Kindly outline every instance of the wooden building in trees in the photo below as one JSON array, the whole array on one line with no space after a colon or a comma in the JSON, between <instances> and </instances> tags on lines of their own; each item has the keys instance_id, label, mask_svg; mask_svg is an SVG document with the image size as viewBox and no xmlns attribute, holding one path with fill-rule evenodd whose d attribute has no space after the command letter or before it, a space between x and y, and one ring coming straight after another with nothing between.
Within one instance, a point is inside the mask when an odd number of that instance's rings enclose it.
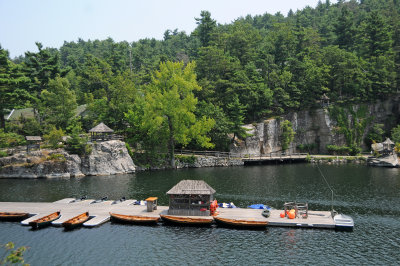
<instances>
[{"instance_id":1,"label":"wooden building in trees","mask_svg":"<svg viewBox=\"0 0 400 266\"><path fill-rule=\"evenodd\" d=\"M388 137L383 143L382 141L383 148L382 153L385 155L393 154L395 145L395 143L393 143Z\"/></svg>"},{"instance_id":2,"label":"wooden building in trees","mask_svg":"<svg viewBox=\"0 0 400 266\"><path fill-rule=\"evenodd\" d=\"M204 181L200 180L182 180L176 185L167 192L167 194L169 197L169 207L168 214L171 215L194 216L210 216L210 204L214 199L215 190L211 187Z\"/></svg>"},{"instance_id":3,"label":"wooden building in trees","mask_svg":"<svg viewBox=\"0 0 400 266\"><path fill-rule=\"evenodd\" d=\"M111 140L112 138L112 134L114 131L108 127L108 126L103 123L101 123L89 130L89 132L91 136L91 141L104 141Z\"/></svg>"},{"instance_id":4,"label":"wooden building in trees","mask_svg":"<svg viewBox=\"0 0 400 266\"><path fill-rule=\"evenodd\" d=\"M40 151L40 144L42 140L43 139L39 136L25 136L25 138L27 142L27 150L28 154L31 150L35 149L39 149Z\"/></svg>"}]
</instances>

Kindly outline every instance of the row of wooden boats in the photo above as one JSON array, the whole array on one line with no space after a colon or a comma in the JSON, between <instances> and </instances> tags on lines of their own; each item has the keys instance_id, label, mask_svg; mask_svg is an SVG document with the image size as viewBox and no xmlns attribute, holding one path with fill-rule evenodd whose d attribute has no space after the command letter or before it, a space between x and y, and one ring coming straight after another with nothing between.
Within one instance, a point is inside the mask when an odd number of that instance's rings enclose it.
<instances>
[{"instance_id":1,"label":"row of wooden boats","mask_svg":"<svg viewBox=\"0 0 400 266\"><path fill-rule=\"evenodd\" d=\"M267 221L261 221L243 220L223 218L218 216L212 217L208 216L200 217L202 216L196 217L177 216L171 215L149 216L131 215L127 215L114 213L110 213L111 219L116 222L138 224L157 224L162 218L163 222L175 224L184 225L203 226L210 225L215 221L217 224L221 225L237 227L245 227L258 228L267 226ZM35 229L44 227L51 224L54 221L60 217L60 211L55 212L35 220L29 222L30 226ZM60 224L67 229L73 229L85 223L90 217L88 212L85 212L74 217ZM2 212L0 215L0 219L12 221L25 219L29 217L29 213Z\"/></svg>"},{"instance_id":2,"label":"row of wooden boats","mask_svg":"<svg viewBox=\"0 0 400 266\"><path fill-rule=\"evenodd\" d=\"M182 225L203 226L210 225L215 222L220 225L233 227L254 228L262 228L267 226L268 222L266 221L258 221L241 219L232 219L224 218L216 216L212 217L208 216L201 217L201 216L196 217L192 216L189 217L187 216L163 215L151 217L129 215L125 215L113 213L110 213L111 219L116 222L131 223L151 224L155 224L159 222L161 218L164 222L169 223Z\"/></svg>"},{"instance_id":3,"label":"row of wooden boats","mask_svg":"<svg viewBox=\"0 0 400 266\"><path fill-rule=\"evenodd\" d=\"M60 212L61 211L57 211L43 217L30 221L29 224L33 229L41 228L50 225L54 221L61 217ZM74 217L66 221L61 224L64 228L68 229L72 229L81 225L89 219L89 213L85 212ZM0 220L12 221L16 221L25 219L29 217L29 213L7 212L0 212Z\"/></svg>"}]
</instances>

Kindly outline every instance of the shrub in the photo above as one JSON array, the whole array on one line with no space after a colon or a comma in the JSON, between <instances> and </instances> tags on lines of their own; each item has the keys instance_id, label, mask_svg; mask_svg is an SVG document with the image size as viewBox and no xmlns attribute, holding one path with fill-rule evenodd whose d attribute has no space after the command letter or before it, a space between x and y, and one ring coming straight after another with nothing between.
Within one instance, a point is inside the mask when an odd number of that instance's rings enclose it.
<instances>
[{"instance_id":1,"label":"shrub","mask_svg":"<svg viewBox=\"0 0 400 266\"><path fill-rule=\"evenodd\" d=\"M346 155L350 153L350 148L346 146L328 145L326 147L330 154L335 155Z\"/></svg>"},{"instance_id":2,"label":"shrub","mask_svg":"<svg viewBox=\"0 0 400 266\"><path fill-rule=\"evenodd\" d=\"M59 143L62 142L62 137L64 136L64 132L62 129L58 129L55 127L53 127L49 133L43 136L45 141L47 141L50 146L50 147L55 149L59 147Z\"/></svg>"},{"instance_id":3,"label":"shrub","mask_svg":"<svg viewBox=\"0 0 400 266\"><path fill-rule=\"evenodd\" d=\"M301 151L302 152L309 152L315 149L318 146L314 143L310 144L299 144L297 147L297 149Z\"/></svg>"},{"instance_id":4,"label":"shrub","mask_svg":"<svg viewBox=\"0 0 400 266\"><path fill-rule=\"evenodd\" d=\"M130 146L128 143L125 143L125 145L127 149L128 153L131 158L134 158L134 155Z\"/></svg>"},{"instance_id":5,"label":"shrub","mask_svg":"<svg viewBox=\"0 0 400 266\"><path fill-rule=\"evenodd\" d=\"M66 161L66 159L64 155L62 154L60 154L54 153L50 155L45 159L52 161Z\"/></svg>"},{"instance_id":6,"label":"shrub","mask_svg":"<svg viewBox=\"0 0 400 266\"><path fill-rule=\"evenodd\" d=\"M70 137L67 141L67 145L66 149L69 153L74 154L82 155L89 154L91 153L92 149L91 145L87 144L87 137L81 137L80 135L81 127L79 126L75 126L72 130L71 139Z\"/></svg>"},{"instance_id":7,"label":"shrub","mask_svg":"<svg viewBox=\"0 0 400 266\"><path fill-rule=\"evenodd\" d=\"M9 156L8 155L7 152L3 151L0 151L0 158L5 157Z\"/></svg>"},{"instance_id":8,"label":"shrub","mask_svg":"<svg viewBox=\"0 0 400 266\"><path fill-rule=\"evenodd\" d=\"M181 162L184 163L190 164L194 164L196 160L196 157L193 155L189 156L185 155L176 155L175 158Z\"/></svg>"},{"instance_id":9,"label":"shrub","mask_svg":"<svg viewBox=\"0 0 400 266\"><path fill-rule=\"evenodd\" d=\"M0 148L4 148L22 145L25 145L26 142L24 137L15 133L9 132L4 132L4 130L0 129Z\"/></svg>"}]
</instances>

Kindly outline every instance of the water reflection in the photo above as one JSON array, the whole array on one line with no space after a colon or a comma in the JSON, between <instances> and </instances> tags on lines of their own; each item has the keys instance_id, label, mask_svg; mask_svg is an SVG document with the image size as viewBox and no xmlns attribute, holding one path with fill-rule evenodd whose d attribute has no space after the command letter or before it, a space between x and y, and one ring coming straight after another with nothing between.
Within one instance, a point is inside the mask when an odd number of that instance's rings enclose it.
<instances>
[{"instance_id":1,"label":"water reflection","mask_svg":"<svg viewBox=\"0 0 400 266\"><path fill-rule=\"evenodd\" d=\"M128 226L108 223L93 229L82 228L71 232L65 232L59 228L50 227L43 230L33 231L14 223L0 223L0 243L14 241L18 245L26 245L31 247L26 256L26 261L34 265L81 265L83 260L88 265L140 265L157 264L180 265L211 264L209 265L278 264L294 263L303 264L395 264L400 260L398 234L400 226L400 178L399 169L372 168L355 165L324 165L320 168L335 191L334 205L336 209L352 216L356 223L354 232L336 232L332 230L277 228L269 228L265 231L237 230L217 227L205 228L166 226ZM157 196L161 205L168 205L168 200L165 193L182 179L203 179L217 191L216 196L219 202L232 202L241 207L256 203L264 203L280 209L285 201L307 201L311 209L329 210L331 205L331 194L315 166L306 164L220 168L186 169L180 170L145 172L129 175L107 176L97 176L71 179L31 180L0 179L0 201L53 201L72 196L77 197L86 195L93 199L107 196L111 199L127 198L144 199L150 196Z\"/></svg>"}]
</instances>

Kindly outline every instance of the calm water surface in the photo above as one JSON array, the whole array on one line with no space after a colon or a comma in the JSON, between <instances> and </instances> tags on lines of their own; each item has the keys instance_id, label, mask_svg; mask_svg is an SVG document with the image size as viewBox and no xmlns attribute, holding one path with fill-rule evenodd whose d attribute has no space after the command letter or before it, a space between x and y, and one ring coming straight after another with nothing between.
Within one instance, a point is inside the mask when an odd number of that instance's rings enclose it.
<instances>
[{"instance_id":1,"label":"calm water surface","mask_svg":"<svg viewBox=\"0 0 400 266\"><path fill-rule=\"evenodd\" d=\"M24 245L31 247L25 254L25 261L33 265L214 265L318 264L322 265L345 264L392 265L400 262L400 169L371 168L357 165L335 166L324 165L320 168L335 191L334 207L338 211L352 216L356 222L354 232L337 232L333 230L272 228L262 231L228 229L215 227L205 228L166 226L146 226L124 225L107 223L97 228L83 228L67 232L59 228L51 227L35 231L16 223L0 222L0 244L12 241L18 246ZM219 202L234 202L239 208L256 203L264 203L276 208L282 208L284 201L307 201L311 210L330 210L331 203L329 190L323 180L316 167L308 164L294 164L222 168L212 168L147 172L128 175L97 177L87 177L78 179L28 180L0 179L0 201L36 201L45 202L58 200L66 197L87 195L91 198L99 198L106 195L111 199L126 198L143 199L149 196L158 196L160 205L168 205L168 200L165 193L182 179L203 179L217 191L216 197Z\"/></svg>"}]
</instances>

